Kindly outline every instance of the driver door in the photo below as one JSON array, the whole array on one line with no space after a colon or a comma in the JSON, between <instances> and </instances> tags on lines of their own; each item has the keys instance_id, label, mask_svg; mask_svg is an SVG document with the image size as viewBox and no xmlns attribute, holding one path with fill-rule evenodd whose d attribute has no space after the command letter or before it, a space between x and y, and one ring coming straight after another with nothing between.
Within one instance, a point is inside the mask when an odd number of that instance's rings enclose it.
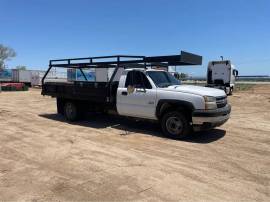
<instances>
[{"instance_id":1,"label":"driver door","mask_svg":"<svg viewBox=\"0 0 270 202\"><path fill-rule=\"evenodd\" d=\"M117 97L117 110L120 115L123 115L133 117L145 118L152 119L156 119L155 113L156 105L156 89L152 87L146 75L142 72L137 70L132 71L128 72L124 88L118 88ZM128 92L128 86L133 87L133 92Z\"/></svg>"}]
</instances>

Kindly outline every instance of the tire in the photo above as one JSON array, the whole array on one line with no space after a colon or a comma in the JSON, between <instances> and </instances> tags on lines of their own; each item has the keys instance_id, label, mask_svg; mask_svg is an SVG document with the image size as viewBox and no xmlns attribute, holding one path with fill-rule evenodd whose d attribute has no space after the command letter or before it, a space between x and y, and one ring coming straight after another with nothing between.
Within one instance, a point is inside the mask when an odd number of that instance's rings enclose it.
<instances>
[{"instance_id":1,"label":"tire","mask_svg":"<svg viewBox=\"0 0 270 202\"><path fill-rule=\"evenodd\" d=\"M184 113L179 112L176 111L172 112L168 112L163 115L161 122L161 126L164 134L168 137L175 139L182 139L188 137L191 133L191 127L187 118L188 117L184 115Z\"/></svg>"},{"instance_id":2,"label":"tire","mask_svg":"<svg viewBox=\"0 0 270 202\"><path fill-rule=\"evenodd\" d=\"M76 104L72 102L66 102L65 105L64 110L64 114L67 120L72 122L78 120L79 118L79 110Z\"/></svg>"},{"instance_id":3,"label":"tire","mask_svg":"<svg viewBox=\"0 0 270 202\"><path fill-rule=\"evenodd\" d=\"M226 95L229 95L230 93L230 88L226 87L225 86L224 92L225 90Z\"/></svg>"},{"instance_id":4,"label":"tire","mask_svg":"<svg viewBox=\"0 0 270 202\"><path fill-rule=\"evenodd\" d=\"M230 87L230 90L228 95L232 95L233 93L233 89L234 88Z\"/></svg>"},{"instance_id":5,"label":"tire","mask_svg":"<svg viewBox=\"0 0 270 202\"><path fill-rule=\"evenodd\" d=\"M63 115L64 115L64 104L65 104L64 100L63 100L59 98L58 97L56 101L57 103L57 113Z\"/></svg>"}]
</instances>

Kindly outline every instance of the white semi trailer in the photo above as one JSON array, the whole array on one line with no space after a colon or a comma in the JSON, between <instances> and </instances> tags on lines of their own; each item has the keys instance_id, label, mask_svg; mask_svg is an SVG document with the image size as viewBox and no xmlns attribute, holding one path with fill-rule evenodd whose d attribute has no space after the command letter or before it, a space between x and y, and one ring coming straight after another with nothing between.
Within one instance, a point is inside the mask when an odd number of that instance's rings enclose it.
<instances>
[{"instance_id":1,"label":"white semi trailer","mask_svg":"<svg viewBox=\"0 0 270 202\"><path fill-rule=\"evenodd\" d=\"M220 89L222 89L227 93L225 94L231 95L234 89L235 85L236 77L238 76L238 72L235 68L234 65L232 65L230 60L223 60L219 61L211 61L208 63L207 78L207 87L212 87Z\"/></svg>"},{"instance_id":2,"label":"white semi trailer","mask_svg":"<svg viewBox=\"0 0 270 202\"><path fill-rule=\"evenodd\" d=\"M5 70L0 70L0 82L8 82L23 83L29 86L36 86L41 85L41 80L45 73L45 71L35 70L29 70L11 69L3 69Z\"/></svg>"}]
</instances>

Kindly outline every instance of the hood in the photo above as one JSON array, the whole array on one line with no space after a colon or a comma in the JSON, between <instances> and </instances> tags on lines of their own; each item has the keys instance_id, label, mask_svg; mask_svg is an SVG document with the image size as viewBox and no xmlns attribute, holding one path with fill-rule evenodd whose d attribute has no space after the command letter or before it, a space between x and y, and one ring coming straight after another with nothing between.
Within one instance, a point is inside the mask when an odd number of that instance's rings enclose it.
<instances>
[{"instance_id":1,"label":"hood","mask_svg":"<svg viewBox=\"0 0 270 202\"><path fill-rule=\"evenodd\" d=\"M163 90L168 91L181 92L194 94L204 96L211 96L215 97L226 96L225 92L222 90L213 88L205 87L190 85L174 85L166 88L160 88Z\"/></svg>"}]
</instances>

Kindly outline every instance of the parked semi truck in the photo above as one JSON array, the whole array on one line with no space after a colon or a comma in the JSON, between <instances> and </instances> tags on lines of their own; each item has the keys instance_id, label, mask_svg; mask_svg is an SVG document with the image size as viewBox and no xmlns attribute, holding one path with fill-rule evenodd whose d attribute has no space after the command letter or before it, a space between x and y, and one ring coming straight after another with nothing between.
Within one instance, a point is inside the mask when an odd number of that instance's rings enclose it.
<instances>
[{"instance_id":1,"label":"parked semi truck","mask_svg":"<svg viewBox=\"0 0 270 202\"><path fill-rule=\"evenodd\" d=\"M180 55L160 56L149 57L141 56L114 56L52 60L50 61L49 68L42 80L42 95L54 96L57 100L57 109L58 113L65 116L68 121L77 121L85 111L105 112L112 113L122 116L131 117L138 119L150 120L159 122L164 134L169 137L180 139L188 136L194 131L209 129L222 125L229 119L231 108L227 101L227 96L223 90L189 85L180 85L180 81L166 71L162 70L147 68L153 64L160 63L170 65L200 65L203 57L182 51ZM107 76L99 81L97 77L95 81L87 81L87 77L84 75L85 81L81 81L53 82L46 78L52 68L69 68L79 69L84 76L83 68L95 68L104 70L104 68L115 68L108 81L104 80ZM76 63L78 60L86 62Z\"/></svg>"},{"instance_id":2,"label":"parked semi truck","mask_svg":"<svg viewBox=\"0 0 270 202\"><path fill-rule=\"evenodd\" d=\"M207 76L207 87L212 87L224 90L228 96L232 94L235 87L235 82L238 75L238 71L235 69L234 65L232 65L230 60L222 60L220 61L211 61L208 63Z\"/></svg>"}]
</instances>

